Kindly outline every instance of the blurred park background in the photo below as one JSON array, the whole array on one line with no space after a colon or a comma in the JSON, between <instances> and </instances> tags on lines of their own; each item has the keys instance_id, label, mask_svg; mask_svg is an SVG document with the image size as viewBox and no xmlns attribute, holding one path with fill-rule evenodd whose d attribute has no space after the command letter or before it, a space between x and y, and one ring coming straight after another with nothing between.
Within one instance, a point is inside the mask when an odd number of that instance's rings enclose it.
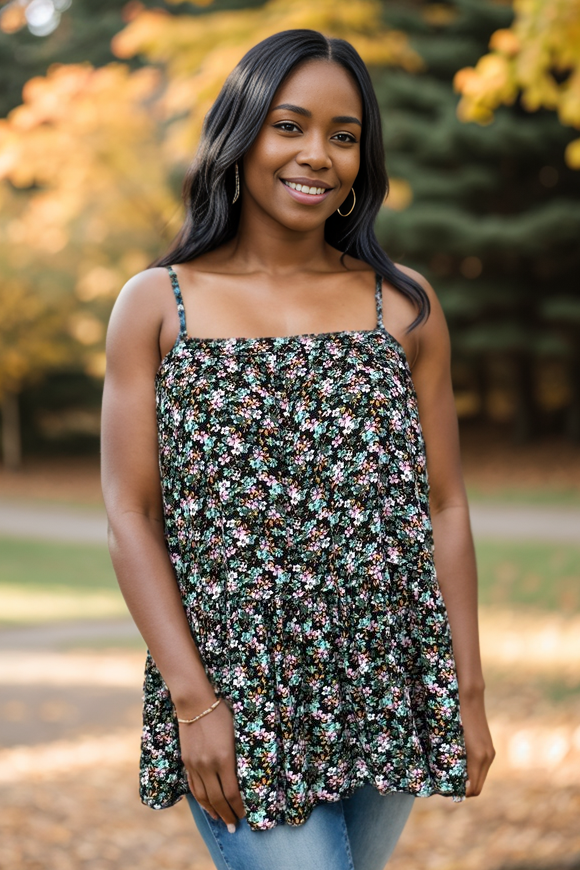
<instances>
[{"instance_id":1,"label":"blurred park background","mask_svg":"<svg viewBox=\"0 0 580 870\"><path fill-rule=\"evenodd\" d=\"M433 283L445 310L453 343L453 378L480 578L481 637L490 721L498 754L482 796L459 805L438 797L418 801L391 863L393 870L563 870L580 864L580 0L455 0L443 3L414 0L297 0L186 2L99 0L5 0L0 5L0 402L2 461L0 469L0 866L16 870L103 870L213 867L184 804L158 814L139 805L137 776L143 643L131 625L109 563L99 479L99 411L105 363L104 336L112 303L125 281L164 251L182 222L181 183L196 146L201 123L228 72L251 45L273 32L305 26L351 40L371 70L380 103L391 188L377 222L378 237L393 259L420 270Z\"/></svg>"}]
</instances>

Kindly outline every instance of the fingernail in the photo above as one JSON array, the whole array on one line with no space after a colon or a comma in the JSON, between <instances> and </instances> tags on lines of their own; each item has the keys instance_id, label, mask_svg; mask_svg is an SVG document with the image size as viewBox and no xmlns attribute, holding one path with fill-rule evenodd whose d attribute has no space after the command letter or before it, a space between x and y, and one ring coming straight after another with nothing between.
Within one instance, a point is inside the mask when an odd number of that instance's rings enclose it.
<instances>
[{"instance_id":1,"label":"fingernail","mask_svg":"<svg viewBox=\"0 0 580 870\"><path fill-rule=\"evenodd\" d=\"M235 833L236 828L234 824L232 823L228 823L227 826L228 831L231 833Z\"/></svg>"}]
</instances>

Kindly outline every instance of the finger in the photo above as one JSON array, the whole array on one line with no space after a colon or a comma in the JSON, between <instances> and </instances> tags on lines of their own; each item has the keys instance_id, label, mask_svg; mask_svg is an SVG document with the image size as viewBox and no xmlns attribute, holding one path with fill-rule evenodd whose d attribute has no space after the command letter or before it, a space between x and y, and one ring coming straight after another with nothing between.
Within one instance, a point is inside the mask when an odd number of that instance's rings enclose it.
<instances>
[{"instance_id":1,"label":"finger","mask_svg":"<svg viewBox=\"0 0 580 870\"><path fill-rule=\"evenodd\" d=\"M238 819L235 813L224 796L217 772L213 772L205 780L206 789L209 800L216 811L226 824L235 828Z\"/></svg>"},{"instance_id":2,"label":"finger","mask_svg":"<svg viewBox=\"0 0 580 870\"><path fill-rule=\"evenodd\" d=\"M237 778L236 772L232 767L228 766L225 770L219 770L218 775L224 796L230 806L238 818L242 818L246 814L241 795Z\"/></svg>"},{"instance_id":3,"label":"finger","mask_svg":"<svg viewBox=\"0 0 580 870\"><path fill-rule=\"evenodd\" d=\"M486 757L482 763L480 767L479 775L478 780L476 786L476 793L480 794L482 790L490 768L493 761L493 756L491 757Z\"/></svg>"},{"instance_id":4,"label":"finger","mask_svg":"<svg viewBox=\"0 0 580 870\"><path fill-rule=\"evenodd\" d=\"M481 769L479 764L472 762L469 769L469 774L466 786L466 797L472 797L477 796L479 782L481 778Z\"/></svg>"},{"instance_id":5,"label":"finger","mask_svg":"<svg viewBox=\"0 0 580 870\"><path fill-rule=\"evenodd\" d=\"M466 797L478 796L481 792L490 767L493 759L486 756L468 766L468 779L466 785Z\"/></svg>"},{"instance_id":6,"label":"finger","mask_svg":"<svg viewBox=\"0 0 580 870\"><path fill-rule=\"evenodd\" d=\"M211 817L217 820L219 816L209 800L205 786L202 779L196 772L192 771L191 774L188 770L188 778L190 781L190 789L198 803L209 813Z\"/></svg>"}]
</instances>

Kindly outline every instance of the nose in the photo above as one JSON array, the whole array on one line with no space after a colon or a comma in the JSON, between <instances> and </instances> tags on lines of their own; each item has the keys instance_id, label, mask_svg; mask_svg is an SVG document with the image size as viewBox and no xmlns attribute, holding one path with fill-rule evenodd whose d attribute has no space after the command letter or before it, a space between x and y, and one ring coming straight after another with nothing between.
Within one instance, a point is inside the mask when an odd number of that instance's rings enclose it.
<instances>
[{"instance_id":1,"label":"nose","mask_svg":"<svg viewBox=\"0 0 580 870\"><path fill-rule=\"evenodd\" d=\"M318 170L324 168L330 168L333 164L328 149L328 144L324 135L312 131L302 139L302 148L296 158L298 164L310 166L312 170Z\"/></svg>"}]
</instances>

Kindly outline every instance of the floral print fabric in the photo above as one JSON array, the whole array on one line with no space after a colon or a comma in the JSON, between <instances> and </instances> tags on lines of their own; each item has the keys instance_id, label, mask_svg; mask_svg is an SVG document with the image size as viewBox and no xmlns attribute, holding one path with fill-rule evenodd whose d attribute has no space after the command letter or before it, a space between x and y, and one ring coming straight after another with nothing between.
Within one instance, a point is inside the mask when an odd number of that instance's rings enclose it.
<instances>
[{"instance_id":1,"label":"floral print fabric","mask_svg":"<svg viewBox=\"0 0 580 870\"><path fill-rule=\"evenodd\" d=\"M435 571L425 450L415 391L403 347L383 327L381 277L376 282L377 328L279 337L209 339L188 337L177 275L168 267L180 314L181 331L175 345L162 362L155 381L166 542L190 627L212 685L233 712L238 779L249 826L255 830L304 822L317 802L339 800L369 782L381 792L402 791L425 797L434 793L465 799L466 756L449 622ZM168 690L148 651L145 670L140 799L155 810L172 805L189 790L180 755L178 724Z\"/></svg>"}]
</instances>

